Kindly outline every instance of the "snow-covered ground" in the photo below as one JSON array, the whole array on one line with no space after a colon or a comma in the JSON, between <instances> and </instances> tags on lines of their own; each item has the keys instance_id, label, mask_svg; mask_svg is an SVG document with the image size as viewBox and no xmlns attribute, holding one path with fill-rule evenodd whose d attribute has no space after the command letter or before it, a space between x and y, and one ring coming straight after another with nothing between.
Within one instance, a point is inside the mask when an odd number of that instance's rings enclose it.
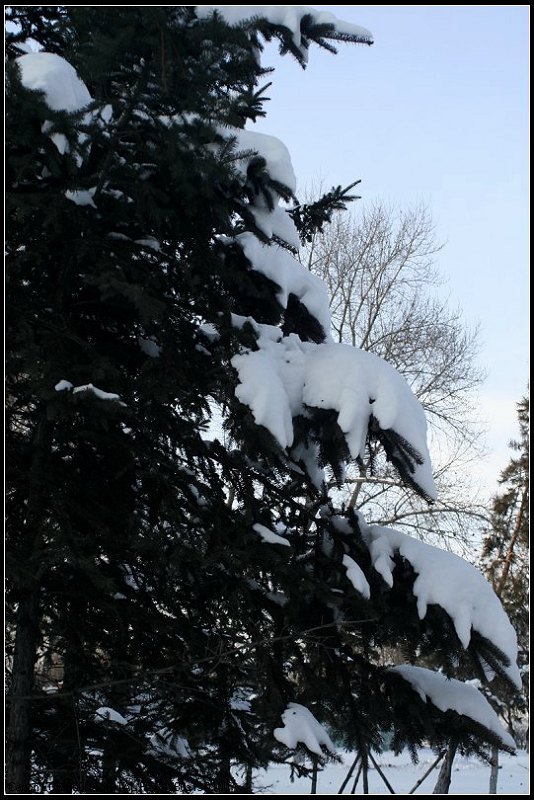
<instances>
[{"instance_id":1,"label":"snow-covered ground","mask_svg":"<svg viewBox=\"0 0 534 800\"><path fill-rule=\"evenodd\" d=\"M375 758L396 794L407 794L435 760L435 754L430 749L421 749L419 764L413 765L407 752L397 756L387 751ZM490 767L479 759L457 756L454 761L450 794L488 794ZM525 751L518 751L517 755L500 754L500 765L497 794L529 794L529 757ZM255 793L270 794L309 794L311 786L310 778L297 778L291 783L289 766L273 765L257 777ZM318 774L317 794L337 794L353 760L353 755L344 753L342 764L329 764ZM369 777L369 794L390 794L378 772L370 764ZM415 794L431 794L439 772L439 765L416 790ZM344 794L350 794L356 771L345 788ZM361 776L356 789L356 794L363 794Z\"/></svg>"}]
</instances>

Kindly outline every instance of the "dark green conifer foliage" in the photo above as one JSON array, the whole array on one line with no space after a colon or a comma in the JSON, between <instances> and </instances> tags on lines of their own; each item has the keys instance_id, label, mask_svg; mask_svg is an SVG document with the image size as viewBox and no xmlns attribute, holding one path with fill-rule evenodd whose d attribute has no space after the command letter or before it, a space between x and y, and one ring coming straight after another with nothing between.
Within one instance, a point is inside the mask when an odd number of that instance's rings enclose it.
<instances>
[{"instance_id":1,"label":"dark green conifer foliage","mask_svg":"<svg viewBox=\"0 0 534 800\"><path fill-rule=\"evenodd\" d=\"M258 226L250 207L260 198L269 205L277 195L291 202L292 190L271 178L261 155L238 151L236 131L263 113L265 75L256 58L263 39L275 39L301 63L311 42L332 50L331 40L360 41L304 15L299 49L288 29L259 17L232 28L217 14L198 21L193 7L68 7L13 7L8 38L7 203L7 425L8 497L7 547L10 668L8 783L10 792L107 793L235 792L250 788L250 770L289 756L272 734L288 701L302 702L355 749L378 747L382 731L393 727L397 744L413 747L428 739L436 746L454 734L460 746L480 749L482 732L462 716L441 713L381 666L378 655L386 645L402 646L414 661L418 648L446 654L447 666L489 656L475 637L467 654L451 632L451 620L436 611L419 620L413 595L413 572L399 557L394 588L388 589L372 567L357 515L335 509L323 486L317 486L305 463L306 451L338 475L348 451L335 418L322 412L294 421L298 456L283 448L236 398L237 375L230 361L244 347L255 348L258 334L252 321L235 328L232 313L277 327L305 342L321 342L327 332L294 295L283 309L276 284L255 270L233 238L246 230L268 245L274 244ZM95 101L80 113L52 112L43 94L23 87L15 60L28 37L73 65ZM303 239L346 199L348 190L336 189L311 207L294 206L293 216ZM372 593L370 602L349 586L341 559L348 553L366 573ZM292 548L262 543L254 524L282 530ZM415 454L391 435L387 440L408 477ZM63 132L70 148L61 156L49 135ZM76 205L70 193L89 191L94 204ZM249 158L245 177L237 166ZM209 430L222 419L225 430ZM370 437L386 435L370 427Z\"/></svg>"}]
</instances>

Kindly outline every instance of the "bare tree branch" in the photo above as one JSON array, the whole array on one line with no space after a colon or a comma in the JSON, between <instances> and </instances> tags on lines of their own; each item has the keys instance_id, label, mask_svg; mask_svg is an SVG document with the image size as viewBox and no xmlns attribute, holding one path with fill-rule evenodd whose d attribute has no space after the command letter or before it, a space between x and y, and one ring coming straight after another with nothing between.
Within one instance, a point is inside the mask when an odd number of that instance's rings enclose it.
<instances>
[{"instance_id":1,"label":"bare tree branch","mask_svg":"<svg viewBox=\"0 0 534 800\"><path fill-rule=\"evenodd\" d=\"M412 527L417 521L417 529L424 535L454 536L466 540L471 527L487 519L486 510L474 502L460 471L467 462L480 454L481 428L477 418L472 395L484 378L476 363L478 351L478 330L467 328L460 310L438 295L437 290L443 282L435 266L435 259L443 246L436 239L435 227L428 209L421 206L399 210L380 201L351 213L338 213L328 228L314 236L305 253L305 264L326 283L330 297L334 337L384 358L403 375L421 402L429 420L436 480L441 500L430 510L403 490L383 458L374 456L360 471L359 477L349 474L349 505L365 509L366 516Z\"/></svg>"}]
</instances>

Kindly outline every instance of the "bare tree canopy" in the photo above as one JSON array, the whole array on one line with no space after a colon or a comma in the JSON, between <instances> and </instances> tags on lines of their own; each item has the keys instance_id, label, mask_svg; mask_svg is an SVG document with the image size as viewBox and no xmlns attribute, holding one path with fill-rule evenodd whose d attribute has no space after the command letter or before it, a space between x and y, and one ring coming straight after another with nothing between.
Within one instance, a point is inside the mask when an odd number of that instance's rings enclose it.
<instances>
[{"instance_id":1,"label":"bare tree canopy","mask_svg":"<svg viewBox=\"0 0 534 800\"><path fill-rule=\"evenodd\" d=\"M446 533L461 537L465 532L466 515L484 517L484 509L473 506L456 466L478 452L480 429L473 406L473 392L484 377L476 362L478 351L478 329L467 327L459 307L453 307L438 289L443 283L435 262L441 248L430 212L422 205L400 209L382 202L360 204L350 213L338 213L328 228L314 236L305 253L307 266L326 283L331 301L334 338L383 357L403 375L425 408L431 429L440 499L430 513L401 490L397 493L391 490L397 482L390 477L384 464L377 469L377 454L371 453L368 462L360 467L352 502L369 510L374 506L389 523L401 523L423 533Z\"/></svg>"}]
</instances>

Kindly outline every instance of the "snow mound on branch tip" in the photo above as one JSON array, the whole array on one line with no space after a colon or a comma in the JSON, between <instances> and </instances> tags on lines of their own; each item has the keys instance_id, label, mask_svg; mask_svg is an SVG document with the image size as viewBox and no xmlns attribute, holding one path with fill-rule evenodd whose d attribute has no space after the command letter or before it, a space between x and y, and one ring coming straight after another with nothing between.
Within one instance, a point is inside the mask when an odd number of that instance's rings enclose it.
<instances>
[{"instance_id":1,"label":"snow mound on branch tip","mask_svg":"<svg viewBox=\"0 0 534 800\"><path fill-rule=\"evenodd\" d=\"M86 86L78 76L73 66L60 56L55 54L41 51L23 55L16 59L21 72L21 81L27 89L44 91L47 107L57 111L76 112L82 110L92 102L92 98Z\"/></svg>"},{"instance_id":2,"label":"snow mound on branch tip","mask_svg":"<svg viewBox=\"0 0 534 800\"><path fill-rule=\"evenodd\" d=\"M420 541L397 530L376 525L362 526L362 535L368 546L374 568L389 586L393 586L394 554L398 553L411 564L417 576L413 587L419 618L425 618L429 604L439 605L451 618L460 641L465 650L469 645L474 630L497 646L510 661L510 665L504 668L506 675L517 688L521 688L521 677L516 663L517 655L517 636L499 600L488 582L478 569L461 557Z\"/></svg>"},{"instance_id":3,"label":"snow mound on branch tip","mask_svg":"<svg viewBox=\"0 0 534 800\"><path fill-rule=\"evenodd\" d=\"M408 665L400 665L387 670L401 676L419 695L424 702L429 701L441 711L451 710L476 722L496 735L506 749L515 750L516 746L513 739L502 726L496 713L484 696L471 684L448 678L442 674L424 668Z\"/></svg>"},{"instance_id":4,"label":"snow mound on branch tip","mask_svg":"<svg viewBox=\"0 0 534 800\"><path fill-rule=\"evenodd\" d=\"M292 192L296 192L296 178L288 149L284 143L276 137L254 131L235 129L230 129L230 133L236 137L236 147L238 151L253 151L265 159L267 171L272 179L287 187ZM245 178L249 159L240 159L239 164L242 165L240 170Z\"/></svg>"},{"instance_id":5,"label":"snow mound on branch tip","mask_svg":"<svg viewBox=\"0 0 534 800\"><path fill-rule=\"evenodd\" d=\"M336 750L327 732L314 716L309 709L302 705L293 702L288 704L287 708L282 714L283 728L276 728L272 734L277 740L291 749L295 749L299 743L303 744L312 752L320 756L324 755L323 747L327 749L330 753L335 754Z\"/></svg>"},{"instance_id":6,"label":"snow mound on branch tip","mask_svg":"<svg viewBox=\"0 0 534 800\"><path fill-rule=\"evenodd\" d=\"M251 264L253 269L278 284L280 289L277 293L277 298L282 308L286 309L290 293L294 295L320 323L325 335L329 334L331 322L328 295L324 282L308 270L290 253L282 247L275 245L266 245L260 242L255 235L250 232L245 232L237 236L235 240L238 244Z\"/></svg>"},{"instance_id":7,"label":"snow mound on branch tip","mask_svg":"<svg viewBox=\"0 0 534 800\"><path fill-rule=\"evenodd\" d=\"M419 461L412 464L411 479L426 497L433 499L436 493L426 441L427 426L423 409L404 379L394 368L378 357L348 345L327 342L319 344L304 342L295 334L283 337L275 327L256 323L252 318L247 318L258 334L257 350L247 350L235 356L231 363L238 373L239 381L235 391L236 397L249 407L256 423L267 428L283 448L290 447L294 441L293 418L299 415L313 413L313 408L338 411L338 423L353 458L364 457L367 436L372 417L383 431L393 431L419 453Z\"/></svg>"},{"instance_id":8,"label":"snow mound on branch tip","mask_svg":"<svg viewBox=\"0 0 534 800\"><path fill-rule=\"evenodd\" d=\"M352 584L355 590L361 594L366 599L370 599L370 586L362 570L354 559L347 555L344 555L342 561L348 579Z\"/></svg>"},{"instance_id":9,"label":"snow mound on branch tip","mask_svg":"<svg viewBox=\"0 0 534 800\"><path fill-rule=\"evenodd\" d=\"M255 17L263 18L273 25L284 27L290 31L295 45L301 51L303 62L307 61L308 52L302 40L301 31L301 22L304 17L311 16L316 24L332 25L334 30L334 36L324 38L346 38L364 44L372 44L373 38L371 32L360 26L341 20L329 11L318 11L312 7L304 6L197 6L194 11L199 19L204 19L216 11L230 25L236 26Z\"/></svg>"}]
</instances>

